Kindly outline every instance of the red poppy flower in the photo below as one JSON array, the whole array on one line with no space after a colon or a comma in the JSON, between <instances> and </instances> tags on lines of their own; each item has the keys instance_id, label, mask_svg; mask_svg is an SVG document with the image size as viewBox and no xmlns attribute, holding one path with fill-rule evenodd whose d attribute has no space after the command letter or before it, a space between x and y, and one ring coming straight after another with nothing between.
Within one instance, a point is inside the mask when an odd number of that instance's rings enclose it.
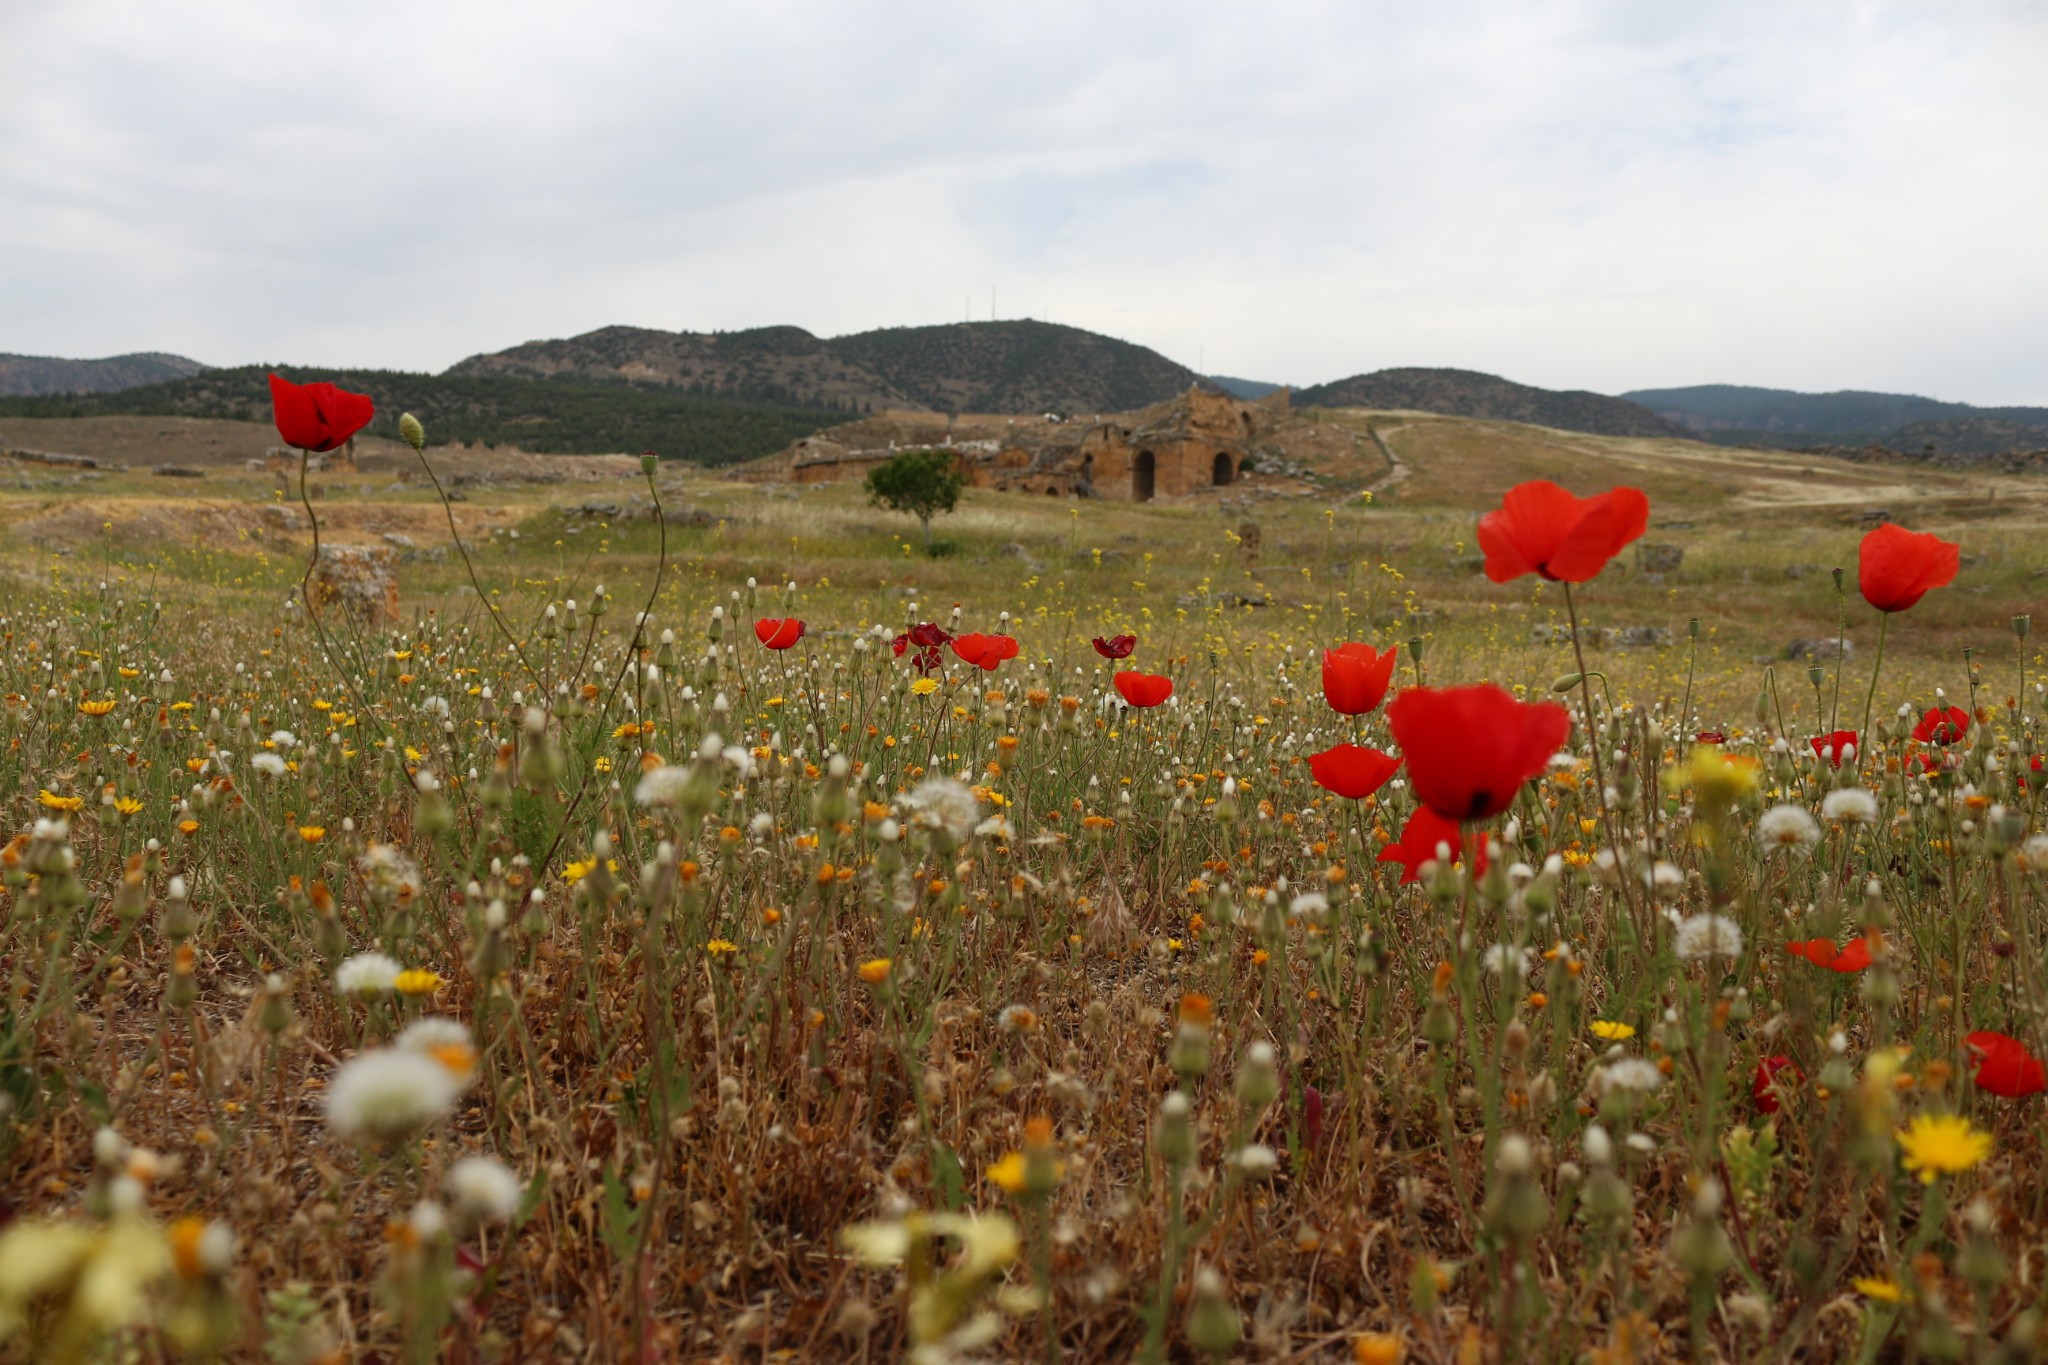
<instances>
[{"instance_id":1,"label":"red poppy flower","mask_svg":"<svg viewBox=\"0 0 2048 1365\"><path fill-rule=\"evenodd\" d=\"M1092 640L1093 647L1102 658L1113 660L1127 659L1135 648L1138 638L1133 634L1120 634L1107 639L1096 637Z\"/></svg>"},{"instance_id":2,"label":"red poppy flower","mask_svg":"<svg viewBox=\"0 0 2048 1365\"><path fill-rule=\"evenodd\" d=\"M1723 732L1714 730L1700 731L1695 737L1695 742L1699 744L1721 746L1727 744L1727 735Z\"/></svg>"},{"instance_id":3,"label":"red poppy flower","mask_svg":"<svg viewBox=\"0 0 2048 1365\"><path fill-rule=\"evenodd\" d=\"M1341 715L1352 716L1368 713L1380 705L1390 685L1398 651L1391 647L1383 654L1365 643L1347 643L1323 653L1322 678L1324 695L1331 708Z\"/></svg>"},{"instance_id":4,"label":"red poppy flower","mask_svg":"<svg viewBox=\"0 0 2048 1365\"><path fill-rule=\"evenodd\" d=\"M1853 730L1838 730L1827 735L1812 737L1809 742L1816 755L1829 762L1838 769L1844 760L1858 750L1858 734Z\"/></svg>"},{"instance_id":5,"label":"red poppy flower","mask_svg":"<svg viewBox=\"0 0 2048 1365\"><path fill-rule=\"evenodd\" d=\"M1379 789L1401 765L1402 759L1377 750L1348 743L1342 743L1311 756L1309 762L1313 778L1319 786L1339 796L1355 800L1365 798Z\"/></svg>"},{"instance_id":6,"label":"red poppy flower","mask_svg":"<svg viewBox=\"0 0 2048 1365\"><path fill-rule=\"evenodd\" d=\"M2048 1069L2020 1041L2002 1033L1982 1031L1967 1035L1965 1042L1978 1056L1979 1060L1974 1079L1979 1088L2005 1098L2019 1098L2048 1089Z\"/></svg>"},{"instance_id":7,"label":"red poppy flower","mask_svg":"<svg viewBox=\"0 0 2048 1365\"><path fill-rule=\"evenodd\" d=\"M1871 965L1872 956L1868 940L1859 936L1838 952L1833 939L1824 938L1790 942L1785 946L1788 953L1806 959L1815 965L1840 973L1859 971Z\"/></svg>"},{"instance_id":8,"label":"red poppy flower","mask_svg":"<svg viewBox=\"0 0 2048 1365\"><path fill-rule=\"evenodd\" d=\"M1476 833L1467 834L1458 821L1444 817L1424 805L1414 812L1403 827L1399 841L1383 846L1378 856L1378 862L1397 862L1403 865L1402 885L1415 881L1426 863L1437 860L1439 848L1449 848L1453 863L1465 863L1467 850L1472 851L1475 874L1483 874L1487 866L1486 841Z\"/></svg>"},{"instance_id":9,"label":"red poppy flower","mask_svg":"<svg viewBox=\"0 0 2048 1365\"><path fill-rule=\"evenodd\" d=\"M1752 1092L1758 1110L1765 1115L1779 1113L1783 1097L1789 1095L1796 1084L1803 1079L1803 1074L1789 1056L1779 1055L1765 1058L1759 1062L1753 1077Z\"/></svg>"},{"instance_id":10,"label":"red poppy flower","mask_svg":"<svg viewBox=\"0 0 2048 1365\"><path fill-rule=\"evenodd\" d=\"M893 638L892 647L894 655L900 657L913 646L917 651L912 661L921 674L928 674L942 664L941 647L952 642L954 637L935 623L921 623Z\"/></svg>"},{"instance_id":11,"label":"red poppy flower","mask_svg":"<svg viewBox=\"0 0 2048 1365\"><path fill-rule=\"evenodd\" d=\"M772 650L785 650L794 646L804 635L807 625L797 618L760 618L755 624L755 633L761 644Z\"/></svg>"},{"instance_id":12,"label":"red poppy flower","mask_svg":"<svg viewBox=\"0 0 2048 1365\"><path fill-rule=\"evenodd\" d=\"M1003 635L987 635L979 633L969 633L952 640L952 647L956 655L964 661L988 671L994 671L1003 661L1017 656L1020 648L1014 638Z\"/></svg>"},{"instance_id":13,"label":"red poppy flower","mask_svg":"<svg viewBox=\"0 0 2048 1365\"><path fill-rule=\"evenodd\" d=\"M1932 534L1911 532L1889 522L1867 533L1859 547L1859 589L1870 606L1887 613L1903 611L1915 605L1928 590L1951 584L1959 569L1959 545L1941 540Z\"/></svg>"},{"instance_id":14,"label":"red poppy flower","mask_svg":"<svg viewBox=\"0 0 2048 1365\"><path fill-rule=\"evenodd\" d=\"M371 397L342 390L330 382L296 385L272 373L268 380L273 401L275 426L286 444L310 452L328 452L340 447L371 421L375 410Z\"/></svg>"},{"instance_id":15,"label":"red poppy flower","mask_svg":"<svg viewBox=\"0 0 2048 1365\"><path fill-rule=\"evenodd\" d=\"M1640 489L1622 487L1582 500L1550 481L1538 480L1517 485L1505 494L1501 508L1485 514L1478 523L1477 538L1485 557L1485 574L1495 582L1506 582L1532 572L1554 581L1584 582L1594 578L1621 549L1645 533L1649 508L1647 497Z\"/></svg>"},{"instance_id":16,"label":"red poppy flower","mask_svg":"<svg viewBox=\"0 0 2048 1365\"><path fill-rule=\"evenodd\" d=\"M1389 726L1406 759L1412 784L1420 800L1438 814L1453 820L1485 820L1508 809L1524 782L1541 773L1570 730L1566 708L1556 703L1523 703L1491 683L1440 689L1415 687L1402 691L1388 708Z\"/></svg>"},{"instance_id":17,"label":"red poppy flower","mask_svg":"<svg viewBox=\"0 0 2048 1365\"><path fill-rule=\"evenodd\" d=\"M1958 756L1948 753L1930 753L1922 751L1909 755L1906 760L1906 769L1908 773L1919 774L1933 774L1958 769L1961 761Z\"/></svg>"},{"instance_id":18,"label":"red poppy flower","mask_svg":"<svg viewBox=\"0 0 2048 1365\"><path fill-rule=\"evenodd\" d=\"M1914 739L1921 742L1945 746L1961 741L1969 727L1970 717L1966 711L1958 707L1930 708L1911 732Z\"/></svg>"},{"instance_id":19,"label":"red poppy flower","mask_svg":"<svg viewBox=\"0 0 2048 1365\"><path fill-rule=\"evenodd\" d=\"M1168 677L1135 671L1119 671L1112 676L1115 687L1126 703L1135 708L1145 709L1155 707L1165 702L1173 693L1173 681Z\"/></svg>"}]
</instances>

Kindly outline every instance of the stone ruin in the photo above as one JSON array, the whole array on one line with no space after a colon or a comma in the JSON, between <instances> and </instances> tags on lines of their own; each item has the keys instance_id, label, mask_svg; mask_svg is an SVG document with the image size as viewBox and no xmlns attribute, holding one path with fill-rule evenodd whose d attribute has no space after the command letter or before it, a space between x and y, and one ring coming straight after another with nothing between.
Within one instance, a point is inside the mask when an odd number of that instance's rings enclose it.
<instances>
[{"instance_id":1,"label":"stone ruin","mask_svg":"<svg viewBox=\"0 0 2048 1365\"><path fill-rule=\"evenodd\" d=\"M807 484L859 480L903 450L930 447L953 451L970 486L1007 491L1140 502L1237 484L1248 471L1255 436L1290 414L1285 390L1253 404L1197 387L1173 399L1136 412L1096 418L1093 422L1014 422L994 436L955 437L950 420L930 414L929 433L904 429L876 444L861 442L861 428L872 427L879 436L881 424L851 423L830 433L800 439L776 457L738 470L727 477L745 481Z\"/></svg>"},{"instance_id":2,"label":"stone ruin","mask_svg":"<svg viewBox=\"0 0 2048 1365\"><path fill-rule=\"evenodd\" d=\"M364 624L377 627L395 624L399 618L399 602L396 572L396 551L388 546L322 545L315 563L310 588L313 610L317 613L335 606Z\"/></svg>"}]
</instances>

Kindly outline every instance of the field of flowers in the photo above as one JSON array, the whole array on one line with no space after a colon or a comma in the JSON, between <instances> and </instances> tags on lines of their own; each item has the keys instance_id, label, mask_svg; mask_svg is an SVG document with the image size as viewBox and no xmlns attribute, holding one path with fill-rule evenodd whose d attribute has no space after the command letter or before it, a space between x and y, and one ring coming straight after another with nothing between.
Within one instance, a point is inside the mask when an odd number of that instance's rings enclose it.
<instances>
[{"instance_id":1,"label":"field of flowers","mask_svg":"<svg viewBox=\"0 0 2048 1365\"><path fill-rule=\"evenodd\" d=\"M1214 551L1104 558L1080 544L1058 572L1011 568L982 597L852 594L853 554L759 585L665 514L557 571L479 545L447 567L450 593L390 631L307 606L297 565L266 564L166 607L131 574L36 585L6 611L0 760L17 830L0 858L0 1360L455 1360L2037 1360L2048 1348L2048 1181L2042 1180L2048 1013L2037 657L2024 601L1950 609L1968 545L1886 524L1866 533L1822 608L1873 648L1845 664L1756 666L1712 652L1725 592L1655 657L1585 654L1572 634L1652 515L1633 486L1581 498L1534 478L1493 488L1470 537L1489 593L1562 629L1562 645L1531 651L1523 616L1437 641L1413 582L1384 560L1257 616ZM369 417L367 398L278 383L279 431L300 449L328 450Z\"/></svg>"}]
</instances>

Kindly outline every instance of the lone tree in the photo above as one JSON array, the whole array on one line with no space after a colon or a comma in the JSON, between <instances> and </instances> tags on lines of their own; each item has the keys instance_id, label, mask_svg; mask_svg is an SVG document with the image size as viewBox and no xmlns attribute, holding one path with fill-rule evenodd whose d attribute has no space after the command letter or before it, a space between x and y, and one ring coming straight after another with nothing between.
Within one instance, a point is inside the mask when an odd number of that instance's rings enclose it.
<instances>
[{"instance_id":1,"label":"lone tree","mask_svg":"<svg viewBox=\"0 0 2048 1365\"><path fill-rule=\"evenodd\" d=\"M922 524L925 547L928 553L932 547L931 518L936 514L953 510L966 481L953 451L926 448L903 451L869 472L864 483L872 504L891 510L916 515Z\"/></svg>"}]
</instances>

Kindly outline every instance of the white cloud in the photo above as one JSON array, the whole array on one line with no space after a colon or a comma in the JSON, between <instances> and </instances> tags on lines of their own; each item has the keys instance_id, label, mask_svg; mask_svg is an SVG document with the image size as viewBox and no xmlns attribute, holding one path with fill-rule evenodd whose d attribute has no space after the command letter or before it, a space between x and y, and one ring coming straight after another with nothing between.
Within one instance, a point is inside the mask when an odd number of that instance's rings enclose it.
<instances>
[{"instance_id":1,"label":"white cloud","mask_svg":"<svg viewBox=\"0 0 2048 1365\"><path fill-rule=\"evenodd\" d=\"M1543 384L1601 389L1708 381L1905 389L1982 402L2048 401L2034 358L2048 341L2048 258L2035 244L2048 209L2048 17L2021 6L1884 4L1219 5L631 4L592 10L538 4L0 3L0 350L84 355L160 347L223 363L255 358L439 368L470 352L616 322L695 329L791 321L824 334L985 314L992 281L1005 317L1028 313L1109 331L1219 371L1307 383L1391 364L1456 364Z\"/></svg>"}]
</instances>

